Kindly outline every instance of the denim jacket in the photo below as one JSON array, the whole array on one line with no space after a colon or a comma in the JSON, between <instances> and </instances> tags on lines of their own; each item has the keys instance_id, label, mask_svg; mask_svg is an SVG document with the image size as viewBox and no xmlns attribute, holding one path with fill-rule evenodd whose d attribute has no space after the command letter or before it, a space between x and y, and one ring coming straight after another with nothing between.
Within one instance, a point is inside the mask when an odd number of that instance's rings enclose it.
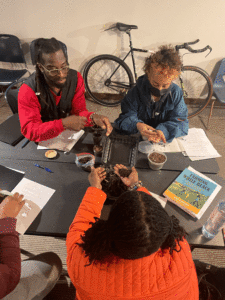
<instances>
[{"instance_id":1,"label":"denim jacket","mask_svg":"<svg viewBox=\"0 0 225 300\"><path fill-rule=\"evenodd\" d=\"M188 130L189 124L187 119L188 113L187 107L184 101L182 91L176 84L172 83L170 91L163 95L158 102L152 101L151 97L149 80L146 75L139 77L136 86L129 91L121 103L121 110L122 112L115 121L116 126L122 134L134 134L138 132L136 125L141 122L151 126L163 132L167 142L171 142L173 138L183 136L188 134Z\"/></svg>"}]
</instances>

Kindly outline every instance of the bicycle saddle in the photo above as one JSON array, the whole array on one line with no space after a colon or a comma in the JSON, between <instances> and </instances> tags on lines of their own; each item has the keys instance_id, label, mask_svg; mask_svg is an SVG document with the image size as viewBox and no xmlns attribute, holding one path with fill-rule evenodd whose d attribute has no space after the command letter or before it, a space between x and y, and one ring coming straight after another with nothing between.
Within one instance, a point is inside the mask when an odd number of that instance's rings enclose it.
<instances>
[{"instance_id":1,"label":"bicycle saddle","mask_svg":"<svg viewBox=\"0 0 225 300\"><path fill-rule=\"evenodd\" d=\"M116 28L120 31L125 31L133 29L138 29L138 26L134 25L129 25L121 23L117 23L115 24L111 27L105 30L108 30Z\"/></svg>"}]
</instances>

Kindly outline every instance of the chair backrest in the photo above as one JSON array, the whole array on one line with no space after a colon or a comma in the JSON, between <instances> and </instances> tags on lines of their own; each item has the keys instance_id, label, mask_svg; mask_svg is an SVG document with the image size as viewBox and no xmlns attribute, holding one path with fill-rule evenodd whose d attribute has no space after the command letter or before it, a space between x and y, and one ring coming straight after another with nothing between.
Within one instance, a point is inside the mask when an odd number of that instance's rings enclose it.
<instances>
[{"instance_id":1,"label":"chair backrest","mask_svg":"<svg viewBox=\"0 0 225 300\"><path fill-rule=\"evenodd\" d=\"M215 78L214 82L213 83L213 91L214 95L219 102L225 103L225 82L223 76L225 76L225 58L221 60L220 66Z\"/></svg>"},{"instance_id":2,"label":"chair backrest","mask_svg":"<svg viewBox=\"0 0 225 300\"><path fill-rule=\"evenodd\" d=\"M0 34L0 61L2 62L21 63L26 63L25 60L24 55L22 50L20 41L16 36L12 35L4 34Z\"/></svg>"},{"instance_id":3,"label":"chair backrest","mask_svg":"<svg viewBox=\"0 0 225 300\"><path fill-rule=\"evenodd\" d=\"M35 42L38 40L36 39L32 41L30 45L30 49L31 59L33 65L36 65L35 54ZM60 41L59 42L62 48L67 60L68 60L67 50L67 46L65 44Z\"/></svg>"},{"instance_id":4,"label":"chair backrest","mask_svg":"<svg viewBox=\"0 0 225 300\"><path fill-rule=\"evenodd\" d=\"M20 87L27 78L24 78L19 80L15 82L14 82L6 89L5 94L5 98L10 108L13 113L13 114L18 113L18 95L19 89Z\"/></svg>"}]
</instances>

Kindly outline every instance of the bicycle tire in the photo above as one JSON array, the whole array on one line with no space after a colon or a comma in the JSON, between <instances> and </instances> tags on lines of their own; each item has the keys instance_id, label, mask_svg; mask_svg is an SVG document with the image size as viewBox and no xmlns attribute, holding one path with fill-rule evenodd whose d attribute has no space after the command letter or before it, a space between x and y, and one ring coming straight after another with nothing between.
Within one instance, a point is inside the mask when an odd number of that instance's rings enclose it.
<instances>
[{"instance_id":1,"label":"bicycle tire","mask_svg":"<svg viewBox=\"0 0 225 300\"><path fill-rule=\"evenodd\" d=\"M103 106L107 106L111 107L119 105L129 89L134 85L134 81L133 76L130 69L126 63L116 56L106 54L97 56L90 60L85 67L83 75L86 90L92 99Z\"/></svg>"},{"instance_id":2,"label":"bicycle tire","mask_svg":"<svg viewBox=\"0 0 225 300\"><path fill-rule=\"evenodd\" d=\"M200 68L195 66L183 66L181 73L177 80L175 82L182 89L185 102L187 104L189 112L188 113L188 119L194 117L203 111L209 103L211 99L213 92L213 87L211 79L207 73L207 72ZM181 80L184 82L182 86Z\"/></svg>"}]
</instances>

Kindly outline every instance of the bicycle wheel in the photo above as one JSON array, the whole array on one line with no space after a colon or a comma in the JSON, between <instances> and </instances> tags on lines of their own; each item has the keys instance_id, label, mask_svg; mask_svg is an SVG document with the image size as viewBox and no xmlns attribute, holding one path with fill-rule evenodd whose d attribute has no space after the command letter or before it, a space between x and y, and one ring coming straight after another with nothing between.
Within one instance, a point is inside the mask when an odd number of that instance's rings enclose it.
<instances>
[{"instance_id":1,"label":"bicycle wheel","mask_svg":"<svg viewBox=\"0 0 225 300\"><path fill-rule=\"evenodd\" d=\"M133 76L130 69L125 62L115 56L109 55L99 55L90 60L87 64L84 70L84 80L86 89L89 94L94 101L105 106L110 106L110 107L119 105L129 89L134 85L134 81Z\"/></svg>"},{"instance_id":2,"label":"bicycle wheel","mask_svg":"<svg viewBox=\"0 0 225 300\"><path fill-rule=\"evenodd\" d=\"M188 118L191 118L197 115L203 111L210 101L212 96L213 90L212 82L208 74L203 69L193 66L183 66L179 78L174 82L180 86L183 92L184 100L188 107Z\"/></svg>"}]
</instances>

